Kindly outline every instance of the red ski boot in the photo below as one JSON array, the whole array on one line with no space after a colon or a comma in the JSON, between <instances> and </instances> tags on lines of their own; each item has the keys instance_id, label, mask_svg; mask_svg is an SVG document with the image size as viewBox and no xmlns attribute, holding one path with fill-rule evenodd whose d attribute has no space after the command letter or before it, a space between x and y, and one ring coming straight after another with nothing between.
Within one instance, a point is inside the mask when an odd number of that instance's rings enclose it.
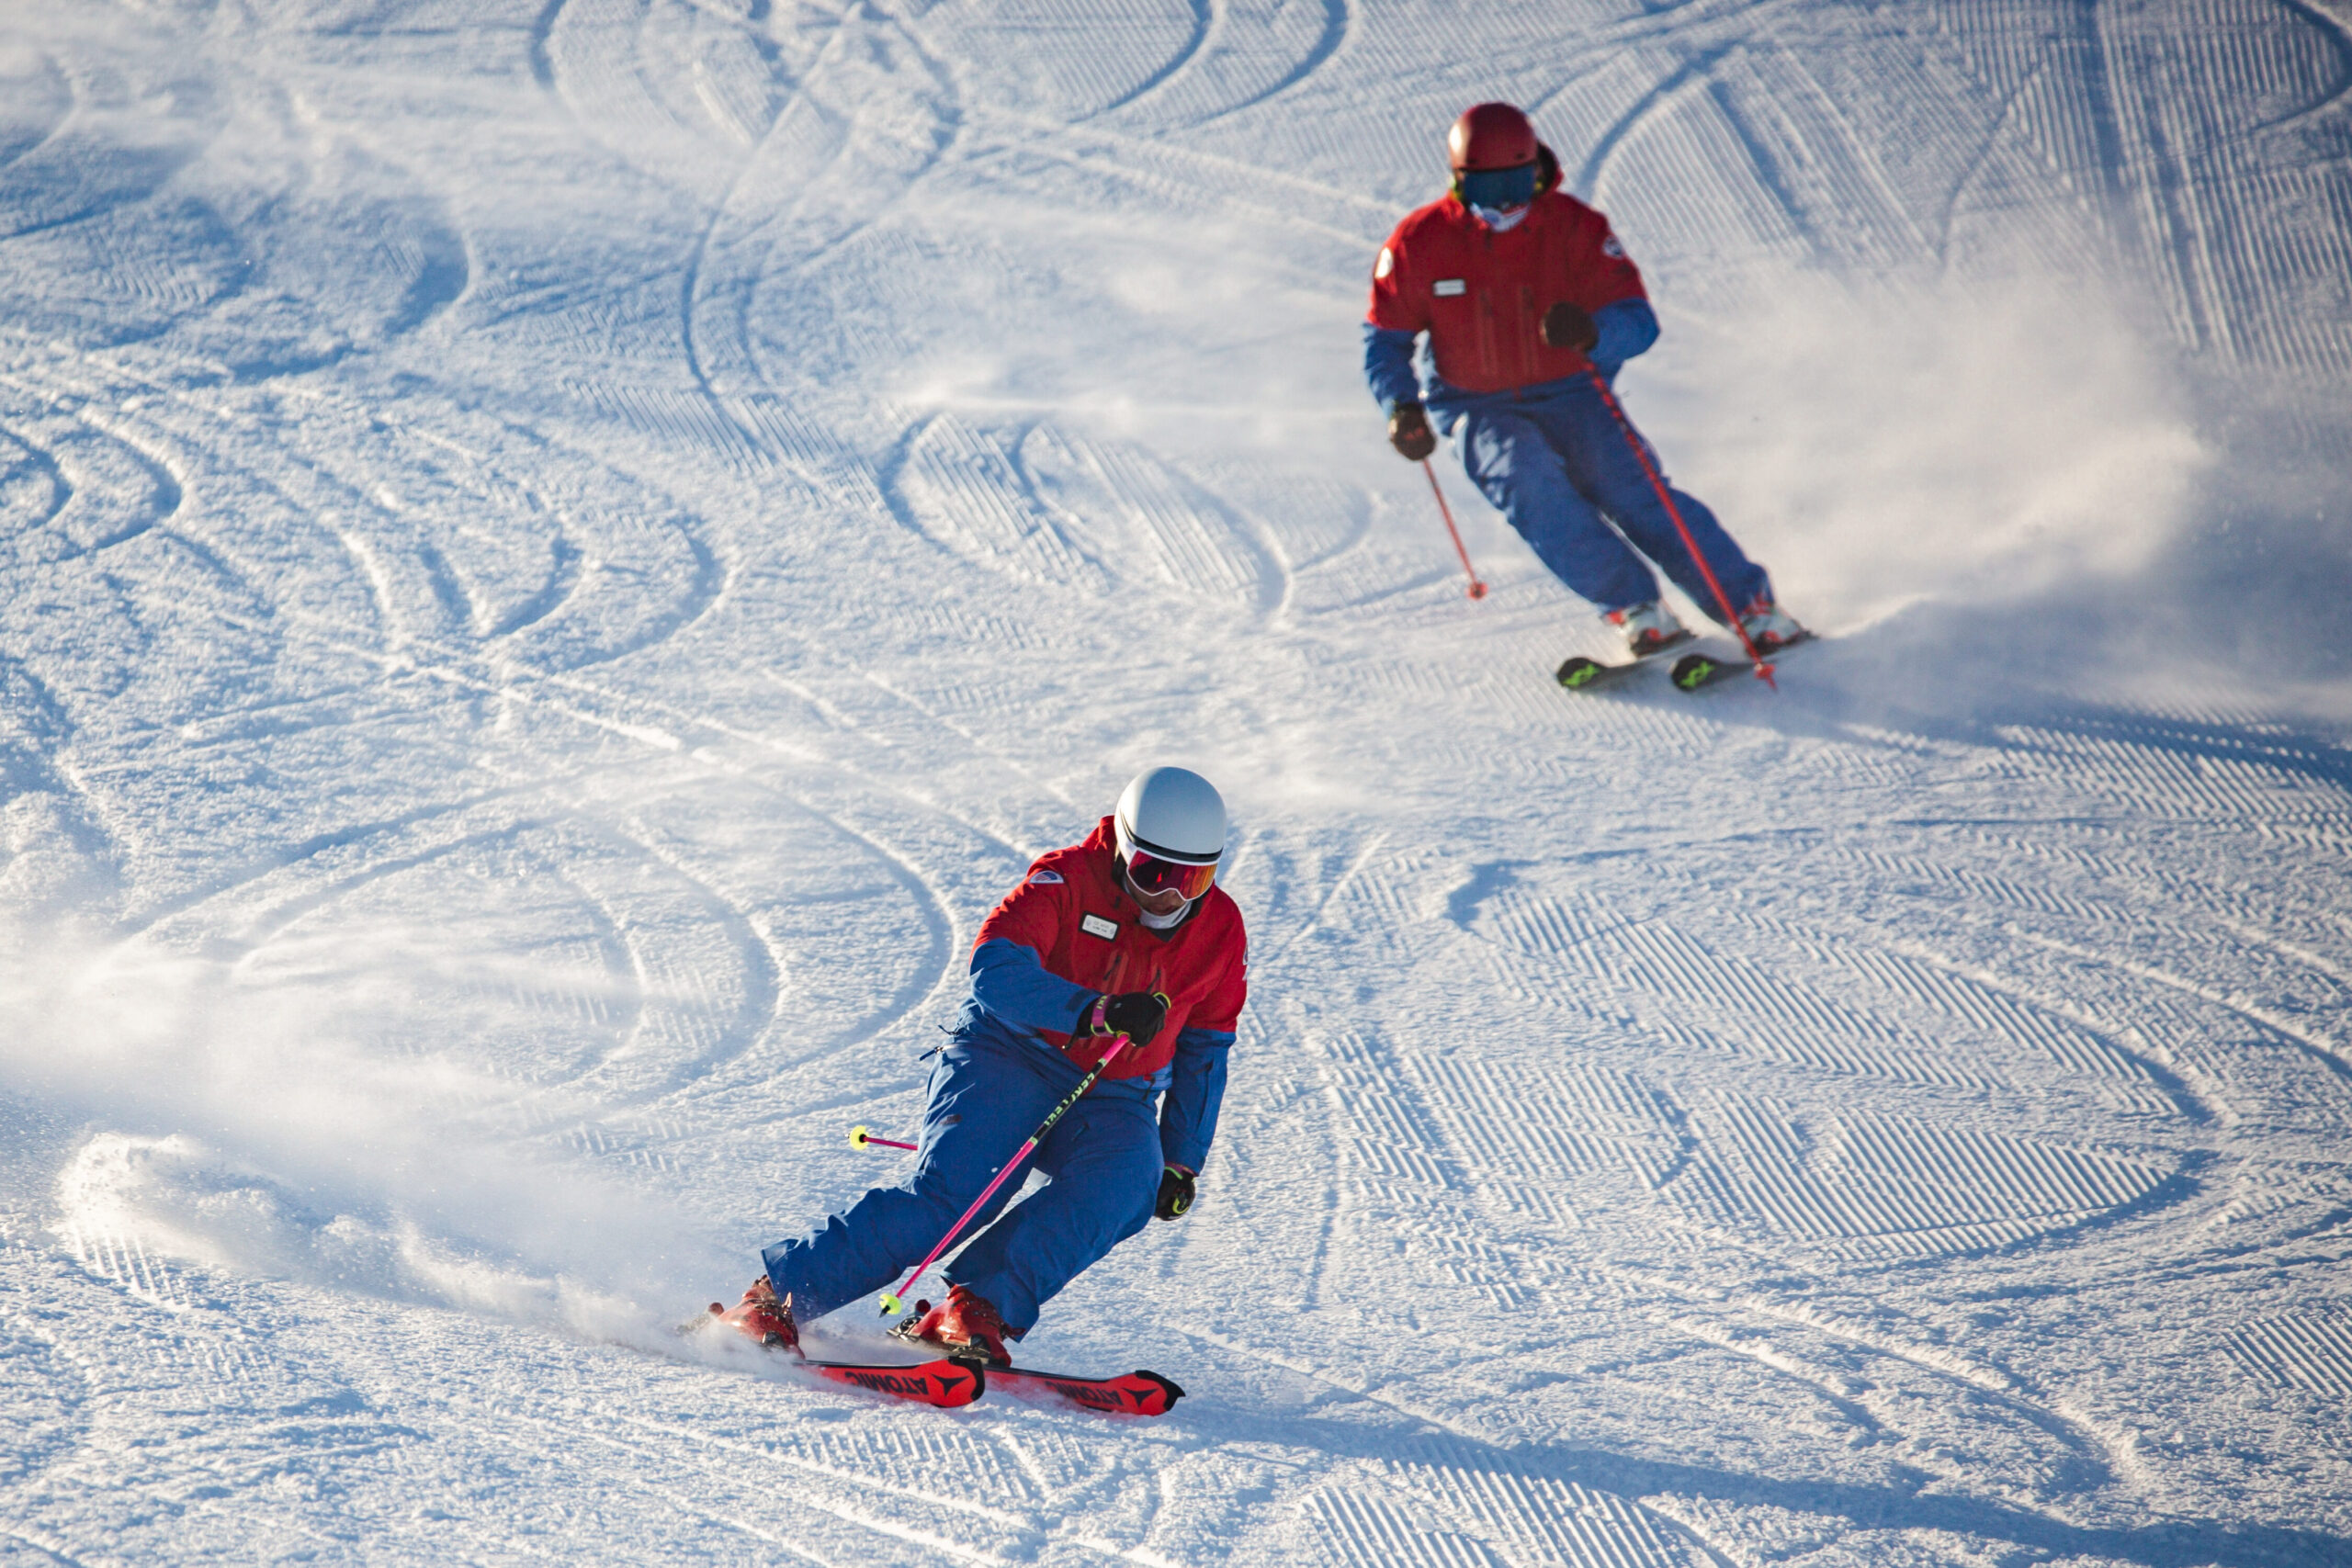
<instances>
[{"instance_id":1,"label":"red ski boot","mask_svg":"<svg viewBox=\"0 0 2352 1568\"><path fill-rule=\"evenodd\" d=\"M1011 1358L1005 1348L1006 1329L996 1309L990 1303L959 1284L952 1286L947 1302L926 1312L909 1337L942 1348L949 1356L964 1359L984 1359L990 1366L1010 1367Z\"/></svg>"},{"instance_id":2,"label":"red ski boot","mask_svg":"<svg viewBox=\"0 0 2352 1568\"><path fill-rule=\"evenodd\" d=\"M729 1311L718 1303L710 1303L709 1311L718 1320L765 1347L798 1351L798 1332L791 1312L789 1297L778 1299L769 1280L763 1276L752 1281L737 1306Z\"/></svg>"}]
</instances>

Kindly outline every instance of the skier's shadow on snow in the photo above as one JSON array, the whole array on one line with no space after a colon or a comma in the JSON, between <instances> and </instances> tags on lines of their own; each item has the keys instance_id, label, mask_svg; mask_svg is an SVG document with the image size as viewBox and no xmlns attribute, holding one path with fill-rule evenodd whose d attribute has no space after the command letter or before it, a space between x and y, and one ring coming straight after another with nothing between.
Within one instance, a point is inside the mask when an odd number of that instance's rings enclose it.
<instances>
[{"instance_id":1,"label":"skier's shadow on snow","mask_svg":"<svg viewBox=\"0 0 2352 1568\"><path fill-rule=\"evenodd\" d=\"M1493 1449L1449 1433L1428 1430L1402 1437L1335 1422L1315 1425L1308 1442L1324 1455L1379 1461L1382 1465L1424 1464L1487 1481L1543 1480L1568 1483L1630 1500L1662 1495L1843 1519L1858 1530L1943 1531L2015 1546L2052 1557L2081 1556L2161 1568L2314 1568L2352 1562L2352 1537L2289 1527L2176 1518L2143 1526L2080 1526L1989 1499L1828 1480L1783 1479L1570 1447ZM1219 1413L1217 1438L1296 1447L1303 1443L1302 1422L1262 1419L1238 1410ZM1659 1514L1660 1522L1714 1562L1728 1561Z\"/></svg>"},{"instance_id":2,"label":"skier's shadow on snow","mask_svg":"<svg viewBox=\"0 0 2352 1568\"><path fill-rule=\"evenodd\" d=\"M2327 784L2352 794L2352 749L2298 733L2284 724L2179 718L2122 709L2054 701L2036 706L2024 705L1964 719L1912 715L1905 728L1925 738L2007 750L2038 750L2062 755L2065 739L2103 740L2173 755L2267 767ZM2047 743L2022 737L2020 731L2041 731L2052 738Z\"/></svg>"},{"instance_id":3,"label":"skier's shadow on snow","mask_svg":"<svg viewBox=\"0 0 2352 1568\"><path fill-rule=\"evenodd\" d=\"M2352 793L2352 746L2288 722L2258 717L2165 714L2079 699L2018 682L2013 654L1953 652L1933 639L1866 634L1793 652L1781 665L1781 695L1754 691L1744 702L1730 690L1713 690L1697 700L1712 716L1733 725L1747 724L1850 741L1857 722L1937 741L1996 750L2031 752L2053 759L2084 759L2098 743L2178 757L2269 768ZM1934 687L1887 680L1886 671L1935 666L1943 663ZM2037 664L2041 679L2053 666ZM1690 702L1679 695L1653 701Z\"/></svg>"}]
</instances>

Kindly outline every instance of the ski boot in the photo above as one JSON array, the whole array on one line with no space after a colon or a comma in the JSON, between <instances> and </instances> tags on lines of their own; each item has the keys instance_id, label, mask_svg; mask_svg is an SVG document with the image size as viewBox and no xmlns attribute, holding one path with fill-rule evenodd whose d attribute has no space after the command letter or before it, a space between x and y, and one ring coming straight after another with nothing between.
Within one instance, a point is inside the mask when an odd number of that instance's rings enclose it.
<instances>
[{"instance_id":1,"label":"ski boot","mask_svg":"<svg viewBox=\"0 0 2352 1568\"><path fill-rule=\"evenodd\" d=\"M1758 595L1739 616L1740 626L1758 653L1766 657L1806 639L1811 636L1808 630L1775 604L1768 595Z\"/></svg>"},{"instance_id":2,"label":"ski boot","mask_svg":"<svg viewBox=\"0 0 2352 1568\"><path fill-rule=\"evenodd\" d=\"M1624 635L1628 652L1634 659L1643 659L1690 638L1691 634L1657 600L1606 612L1602 619Z\"/></svg>"},{"instance_id":3,"label":"ski boot","mask_svg":"<svg viewBox=\"0 0 2352 1568\"><path fill-rule=\"evenodd\" d=\"M937 1347L952 1359L982 1361L998 1368L1012 1365L1004 1342L1008 1333L994 1305L962 1285L952 1285L946 1303L933 1308L919 1302L918 1306L926 1308L910 1330L900 1330L907 1337Z\"/></svg>"},{"instance_id":4,"label":"ski boot","mask_svg":"<svg viewBox=\"0 0 2352 1568\"><path fill-rule=\"evenodd\" d=\"M721 1323L767 1348L798 1351L798 1331L791 1312L789 1296L779 1300L769 1279L763 1275L746 1289L739 1304L729 1311L718 1303L710 1303L709 1313Z\"/></svg>"}]
</instances>

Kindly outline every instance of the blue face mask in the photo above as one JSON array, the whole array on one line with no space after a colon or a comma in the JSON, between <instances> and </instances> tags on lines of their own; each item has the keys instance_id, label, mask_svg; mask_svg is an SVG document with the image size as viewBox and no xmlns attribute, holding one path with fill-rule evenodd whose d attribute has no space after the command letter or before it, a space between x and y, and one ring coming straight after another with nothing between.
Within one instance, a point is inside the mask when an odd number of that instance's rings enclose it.
<instances>
[{"instance_id":1,"label":"blue face mask","mask_svg":"<svg viewBox=\"0 0 2352 1568\"><path fill-rule=\"evenodd\" d=\"M1457 188L1461 200L1467 206L1501 211L1526 205L1535 197L1538 175L1537 164L1530 164L1512 168L1463 172L1457 175Z\"/></svg>"}]
</instances>

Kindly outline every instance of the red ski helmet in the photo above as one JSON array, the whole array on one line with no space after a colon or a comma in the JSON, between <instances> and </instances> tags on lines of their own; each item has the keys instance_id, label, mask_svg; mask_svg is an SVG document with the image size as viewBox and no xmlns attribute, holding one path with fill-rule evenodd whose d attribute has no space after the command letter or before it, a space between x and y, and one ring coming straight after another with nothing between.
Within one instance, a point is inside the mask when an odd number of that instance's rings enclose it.
<instances>
[{"instance_id":1,"label":"red ski helmet","mask_svg":"<svg viewBox=\"0 0 2352 1568\"><path fill-rule=\"evenodd\" d=\"M1536 132L1525 114L1514 106L1500 102L1487 102L1470 107L1453 124L1447 138L1452 169L1457 174L1513 168L1536 163L1539 154Z\"/></svg>"}]
</instances>

